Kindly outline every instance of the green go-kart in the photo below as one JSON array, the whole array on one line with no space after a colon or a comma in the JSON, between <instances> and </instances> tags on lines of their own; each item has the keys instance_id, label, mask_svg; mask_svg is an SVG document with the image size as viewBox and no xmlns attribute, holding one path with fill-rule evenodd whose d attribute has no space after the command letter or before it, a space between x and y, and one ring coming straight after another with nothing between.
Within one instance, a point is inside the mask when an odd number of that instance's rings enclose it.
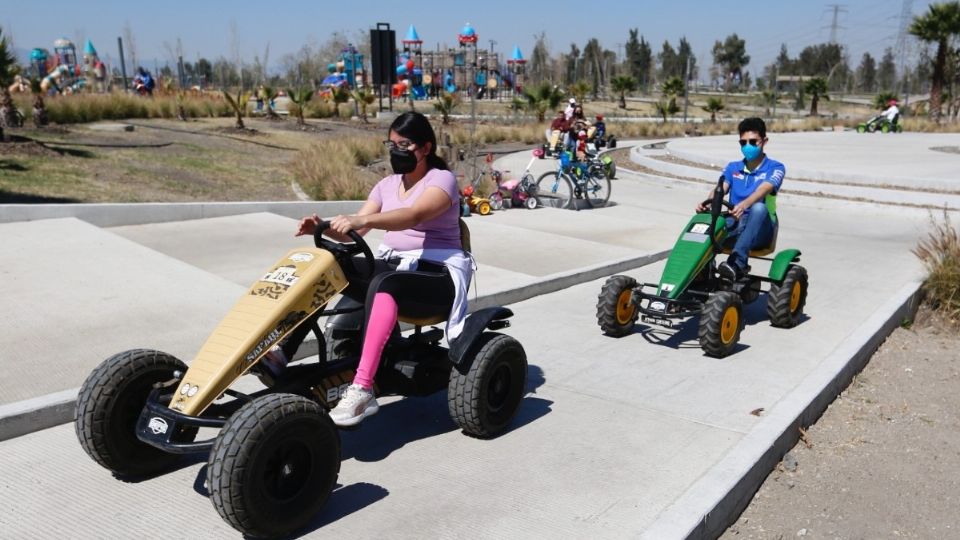
<instances>
[{"instance_id":1,"label":"green go-kart","mask_svg":"<svg viewBox=\"0 0 960 540\"><path fill-rule=\"evenodd\" d=\"M685 319L699 315L698 339L701 347L707 355L720 358L728 355L735 349L745 322L743 306L758 299L767 283L767 313L773 326L787 328L795 326L802 320L808 285L807 270L799 265L800 251L796 249L784 249L771 258L766 257L775 251L776 233L768 246L750 251L750 258L771 262L767 276L748 274L732 282L719 276L715 260L718 254L730 252L722 245L727 237L726 218L729 214L723 208L732 209L732 205L723 199L723 179L721 175L713 198L703 202L710 205L710 211L695 214L683 229L668 259L658 284L647 283L639 284L634 278L624 275L611 276L603 285L597 304L597 320L602 331L607 335L621 337L632 333L638 318L642 317L643 322L672 328ZM767 202L775 206L775 200Z\"/></svg>"}]
</instances>

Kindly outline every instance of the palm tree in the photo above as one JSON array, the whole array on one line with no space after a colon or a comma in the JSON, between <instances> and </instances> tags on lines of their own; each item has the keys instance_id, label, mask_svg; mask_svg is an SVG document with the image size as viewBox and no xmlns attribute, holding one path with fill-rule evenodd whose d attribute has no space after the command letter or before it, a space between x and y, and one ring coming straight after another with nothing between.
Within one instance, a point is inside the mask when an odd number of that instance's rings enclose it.
<instances>
[{"instance_id":1,"label":"palm tree","mask_svg":"<svg viewBox=\"0 0 960 540\"><path fill-rule=\"evenodd\" d=\"M635 91L637 87L637 82L634 77L627 75L623 75L619 76L616 76L611 79L611 86L613 91L619 93L619 108L626 109L625 95L626 93Z\"/></svg>"},{"instance_id":2,"label":"palm tree","mask_svg":"<svg viewBox=\"0 0 960 540\"><path fill-rule=\"evenodd\" d=\"M910 25L909 32L923 41L937 43L937 50L933 64L929 105L929 113L932 120L939 123L941 115L941 108L943 88L946 77L946 69L947 55L952 37L960 34L960 1L931 4L927 13L916 17Z\"/></svg>"},{"instance_id":3,"label":"palm tree","mask_svg":"<svg viewBox=\"0 0 960 540\"><path fill-rule=\"evenodd\" d=\"M251 96L251 92L244 92L240 89L235 99L228 91L224 90L222 92L231 108L235 111L236 117L236 123L235 127L238 129L245 129L243 118L247 112L248 102Z\"/></svg>"},{"instance_id":4,"label":"palm tree","mask_svg":"<svg viewBox=\"0 0 960 540\"><path fill-rule=\"evenodd\" d=\"M357 89L351 92L351 96L359 108L361 117L364 123L368 123L367 114L367 107L375 101L376 97L373 93L366 89Z\"/></svg>"},{"instance_id":5,"label":"palm tree","mask_svg":"<svg viewBox=\"0 0 960 540\"><path fill-rule=\"evenodd\" d=\"M830 99L827 93L828 88L826 79L820 77L816 77L809 80L805 83L803 89L805 94L810 95L811 103L810 116L816 117L819 116L818 110L818 106L820 99L829 101Z\"/></svg>"},{"instance_id":6,"label":"palm tree","mask_svg":"<svg viewBox=\"0 0 960 540\"><path fill-rule=\"evenodd\" d=\"M523 96L527 101L526 108L536 114L539 122L544 122L546 111L556 109L559 105L563 98L563 93L557 88L548 82L544 82L537 86L532 91L526 88L523 91Z\"/></svg>"},{"instance_id":7,"label":"palm tree","mask_svg":"<svg viewBox=\"0 0 960 540\"><path fill-rule=\"evenodd\" d=\"M18 124L19 114L14 105L8 88L19 71L19 67L6 39L2 33L2 29L0 29L0 142L4 142L3 126L12 126Z\"/></svg>"},{"instance_id":8,"label":"palm tree","mask_svg":"<svg viewBox=\"0 0 960 540\"><path fill-rule=\"evenodd\" d=\"M676 98L671 96L667 101L662 99L654 105L657 112L662 118L663 123L666 123L667 117L677 113L680 110L676 102Z\"/></svg>"},{"instance_id":9,"label":"palm tree","mask_svg":"<svg viewBox=\"0 0 960 540\"><path fill-rule=\"evenodd\" d=\"M40 80L35 78L29 80L31 92L34 96L33 109L32 113L33 121L36 127L43 127L49 124L47 109L46 111Z\"/></svg>"},{"instance_id":10,"label":"palm tree","mask_svg":"<svg viewBox=\"0 0 960 540\"><path fill-rule=\"evenodd\" d=\"M703 110L711 114L711 122L716 124L716 114L721 111L725 109L725 105L722 99L717 97L710 97L707 101L706 106L702 107Z\"/></svg>"},{"instance_id":11,"label":"palm tree","mask_svg":"<svg viewBox=\"0 0 960 540\"><path fill-rule=\"evenodd\" d=\"M331 98L334 104L335 115L338 119L340 117L339 106L342 103L347 103L350 99L350 92L345 87L341 86L333 89L332 91Z\"/></svg>"},{"instance_id":12,"label":"palm tree","mask_svg":"<svg viewBox=\"0 0 960 540\"><path fill-rule=\"evenodd\" d=\"M683 81L680 77L674 76L666 80L663 84L661 89L664 96L675 98L684 93L685 86Z\"/></svg>"},{"instance_id":13,"label":"palm tree","mask_svg":"<svg viewBox=\"0 0 960 540\"><path fill-rule=\"evenodd\" d=\"M442 92L438 97L438 101L434 105L435 110L442 115L442 123L445 125L449 124L450 119L450 115L456 107L460 104L460 100L458 94L454 93Z\"/></svg>"},{"instance_id":14,"label":"palm tree","mask_svg":"<svg viewBox=\"0 0 960 540\"><path fill-rule=\"evenodd\" d=\"M268 119L278 119L280 118L272 106L279 94L278 90L269 86L262 86L259 91L259 97L264 100L265 108L265 113Z\"/></svg>"},{"instance_id":15,"label":"palm tree","mask_svg":"<svg viewBox=\"0 0 960 540\"><path fill-rule=\"evenodd\" d=\"M572 85L569 90L571 94L575 97L578 103L583 103L587 95L591 92L592 88L591 83L582 80L577 82Z\"/></svg>"},{"instance_id":16,"label":"palm tree","mask_svg":"<svg viewBox=\"0 0 960 540\"><path fill-rule=\"evenodd\" d=\"M304 113L305 105L313 98L313 91L309 88L302 88L295 90L288 88L286 92L291 101L296 105L297 123L298 126L305 126Z\"/></svg>"}]
</instances>

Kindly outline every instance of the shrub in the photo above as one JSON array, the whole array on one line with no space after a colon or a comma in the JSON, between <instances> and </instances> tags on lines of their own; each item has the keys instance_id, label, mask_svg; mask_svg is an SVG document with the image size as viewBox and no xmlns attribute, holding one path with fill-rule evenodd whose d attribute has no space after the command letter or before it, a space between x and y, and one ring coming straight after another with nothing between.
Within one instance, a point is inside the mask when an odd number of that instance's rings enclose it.
<instances>
[{"instance_id":1,"label":"shrub","mask_svg":"<svg viewBox=\"0 0 960 540\"><path fill-rule=\"evenodd\" d=\"M382 157L382 136L350 136L325 139L298 153L291 162L290 167L292 173L306 193L316 200L365 200L372 186L380 179L378 175L365 167Z\"/></svg>"},{"instance_id":2,"label":"shrub","mask_svg":"<svg viewBox=\"0 0 960 540\"><path fill-rule=\"evenodd\" d=\"M926 238L920 240L912 251L923 263L927 272L924 288L927 302L934 310L946 316L950 322L955 324L960 322L960 231L953 227L948 214L945 208L942 221L935 220L931 213L931 229Z\"/></svg>"}]
</instances>

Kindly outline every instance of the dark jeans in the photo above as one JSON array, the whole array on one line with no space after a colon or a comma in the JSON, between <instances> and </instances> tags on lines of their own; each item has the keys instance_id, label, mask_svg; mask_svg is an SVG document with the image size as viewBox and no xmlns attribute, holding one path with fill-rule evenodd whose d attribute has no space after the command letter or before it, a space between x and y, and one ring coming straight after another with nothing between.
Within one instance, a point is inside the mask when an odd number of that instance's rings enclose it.
<instances>
[{"instance_id":1,"label":"dark jeans","mask_svg":"<svg viewBox=\"0 0 960 540\"><path fill-rule=\"evenodd\" d=\"M728 259L728 263L737 267L741 270L747 270L749 251L755 249L765 247L771 242L776 226L771 219L765 204L761 202L756 202L738 220L734 220L731 216L727 218L727 228L728 236L723 245L728 247L733 244L733 249Z\"/></svg>"}]
</instances>

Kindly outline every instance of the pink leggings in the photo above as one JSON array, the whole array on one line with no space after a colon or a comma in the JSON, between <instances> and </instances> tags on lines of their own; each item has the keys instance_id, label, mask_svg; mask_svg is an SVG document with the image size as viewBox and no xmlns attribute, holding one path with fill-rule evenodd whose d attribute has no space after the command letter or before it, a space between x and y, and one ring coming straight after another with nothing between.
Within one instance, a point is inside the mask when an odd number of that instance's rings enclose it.
<instances>
[{"instance_id":1,"label":"pink leggings","mask_svg":"<svg viewBox=\"0 0 960 540\"><path fill-rule=\"evenodd\" d=\"M356 372L354 383L368 390L372 389L375 376L383 350L398 319L398 306L393 296L388 293L378 292L374 297L366 329L359 365Z\"/></svg>"}]
</instances>

